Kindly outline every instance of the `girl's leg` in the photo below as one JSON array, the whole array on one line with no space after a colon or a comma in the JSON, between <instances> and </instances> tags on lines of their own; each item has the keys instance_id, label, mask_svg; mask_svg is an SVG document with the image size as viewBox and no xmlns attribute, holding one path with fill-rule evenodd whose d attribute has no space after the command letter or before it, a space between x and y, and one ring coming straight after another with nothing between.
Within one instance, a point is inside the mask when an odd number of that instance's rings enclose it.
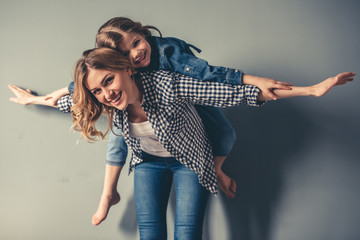
<instances>
[{"instance_id":1,"label":"girl's leg","mask_svg":"<svg viewBox=\"0 0 360 240\"><path fill-rule=\"evenodd\" d=\"M202 239L203 222L209 193L199 182L197 174L180 163L175 160L172 164L172 169L174 172L174 184L176 196L176 206L175 227L174 240L197 240Z\"/></svg>"},{"instance_id":2,"label":"girl's leg","mask_svg":"<svg viewBox=\"0 0 360 240\"><path fill-rule=\"evenodd\" d=\"M236 190L236 181L225 174L222 170L222 165L227 156L231 150L233 146L236 139L236 134L230 123L226 118L220 109L215 107L207 106L195 105L196 109L203 122L205 129L211 143L213 151L217 177L219 188L230 198L234 198Z\"/></svg>"},{"instance_id":3,"label":"girl's leg","mask_svg":"<svg viewBox=\"0 0 360 240\"><path fill-rule=\"evenodd\" d=\"M233 146L236 139L236 135L234 130L230 123L220 109L212 106L208 106L194 105L197 111L203 122L206 132L207 133L213 149L214 156L225 156L229 154Z\"/></svg>"},{"instance_id":4,"label":"girl's leg","mask_svg":"<svg viewBox=\"0 0 360 240\"><path fill-rule=\"evenodd\" d=\"M172 175L167 166L166 161L157 159L154 157L145 157L144 162L135 166L134 183L135 200L140 236L140 240L160 240L167 239L166 210L172 183Z\"/></svg>"}]
</instances>

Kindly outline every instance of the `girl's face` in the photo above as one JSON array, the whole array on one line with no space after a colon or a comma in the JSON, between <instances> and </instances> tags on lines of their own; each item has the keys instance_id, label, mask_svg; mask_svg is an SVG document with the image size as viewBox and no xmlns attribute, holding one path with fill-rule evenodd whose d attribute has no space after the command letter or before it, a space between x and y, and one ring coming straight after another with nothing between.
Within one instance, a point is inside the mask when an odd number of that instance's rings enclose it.
<instances>
[{"instance_id":1,"label":"girl's face","mask_svg":"<svg viewBox=\"0 0 360 240\"><path fill-rule=\"evenodd\" d=\"M128 57L130 62L134 68L143 68L149 66L151 57L151 47L147 41L146 41L145 37L139 34L135 33L131 33L122 32L123 38L119 46L118 47L124 55Z\"/></svg>"},{"instance_id":2,"label":"girl's face","mask_svg":"<svg viewBox=\"0 0 360 240\"><path fill-rule=\"evenodd\" d=\"M85 84L88 89L97 99L101 103L111 107L114 107L121 110L126 110L129 104L133 104L137 101L136 94L137 89L134 81L131 77L131 70L126 70L114 72L113 71L105 70L93 69L89 68L87 80L86 78L86 84Z\"/></svg>"}]
</instances>

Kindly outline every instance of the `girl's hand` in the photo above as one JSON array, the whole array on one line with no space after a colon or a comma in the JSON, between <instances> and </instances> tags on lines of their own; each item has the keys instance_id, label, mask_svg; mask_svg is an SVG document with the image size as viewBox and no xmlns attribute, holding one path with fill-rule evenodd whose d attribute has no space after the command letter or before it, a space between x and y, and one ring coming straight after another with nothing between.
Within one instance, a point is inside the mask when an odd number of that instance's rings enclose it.
<instances>
[{"instance_id":1,"label":"girl's hand","mask_svg":"<svg viewBox=\"0 0 360 240\"><path fill-rule=\"evenodd\" d=\"M277 99L277 97L274 92L275 89L291 90L292 88L291 89L292 84L290 83L283 82L268 78L259 77L245 74L243 77L243 83L245 84L257 86L261 90L263 95L275 100Z\"/></svg>"},{"instance_id":2,"label":"girl's hand","mask_svg":"<svg viewBox=\"0 0 360 240\"><path fill-rule=\"evenodd\" d=\"M311 90L310 90L313 96L320 97L324 95L331 90L332 87L345 84L350 81L352 81L354 80L355 72L344 72L332 77L331 77L317 84L310 87Z\"/></svg>"}]
</instances>

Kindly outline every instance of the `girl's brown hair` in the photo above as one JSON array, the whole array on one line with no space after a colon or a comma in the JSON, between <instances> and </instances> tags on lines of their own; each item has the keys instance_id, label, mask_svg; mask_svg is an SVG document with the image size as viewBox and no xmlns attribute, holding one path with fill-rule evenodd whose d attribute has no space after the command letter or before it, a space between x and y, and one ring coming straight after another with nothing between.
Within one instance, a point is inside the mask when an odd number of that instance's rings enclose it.
<instances>
[{"instance_id":1,"label":"girl's brown hair","mask_svg":"<svg viewBox=\"0 0 360 240\"><path fill-rule=\"evenodd\" d=\"M139 34L145 37L145 38L151 36L151 30L155 30L162 36L161 32L156 27L149 25L144 26L139 22L135 22L129 18L121 17L116 17L111 19L105 23L100 27L96 36L96 47L106 47L119 50L119 45L121 42L124 32L129 33L134 33Z\"/></svg>"},{"instance_id":2,"label":"girl's brown hair","mask_svg":"<svg viewBox=\"0 0 360 240\"><path fill-rule=\"evenodd\" d=\"M85 51L80 59L76 63L74 74L74 81L75 85L73 99L74 104L71 109L71 113L73 118L73 126L75 130L80 131L87 141L95 141L99 136L103 139L111 127L113 113L114 109L99 102L95 97L88 89L86 85L89 69L101 69L113 71L121 71L130 69L134 74L134 70L126 57L121 54L117 51L107 48L96 48ZM108 127L105 134L95 128L95 123L104 112L108 118Z\"/></svg>"}]
</instances>

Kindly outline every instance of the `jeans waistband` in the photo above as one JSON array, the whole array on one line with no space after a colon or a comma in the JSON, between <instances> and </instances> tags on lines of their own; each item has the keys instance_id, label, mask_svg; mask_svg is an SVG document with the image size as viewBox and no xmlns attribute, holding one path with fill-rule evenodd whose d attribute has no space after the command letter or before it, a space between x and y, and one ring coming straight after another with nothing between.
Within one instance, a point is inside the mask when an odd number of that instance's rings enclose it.
<instances>
[{"instance_id":1,"label":"jeans waistband","mask_svg":"<svg viewBox=\"0 0 360 240\"><path fill-rule=\"evenodd\" d=\"M161 157L152 155L146 152L142 151L142 156L144 161L160 161L171 160L175 160L175 158L171 157Z\"/></svg>"}]
</instances>

